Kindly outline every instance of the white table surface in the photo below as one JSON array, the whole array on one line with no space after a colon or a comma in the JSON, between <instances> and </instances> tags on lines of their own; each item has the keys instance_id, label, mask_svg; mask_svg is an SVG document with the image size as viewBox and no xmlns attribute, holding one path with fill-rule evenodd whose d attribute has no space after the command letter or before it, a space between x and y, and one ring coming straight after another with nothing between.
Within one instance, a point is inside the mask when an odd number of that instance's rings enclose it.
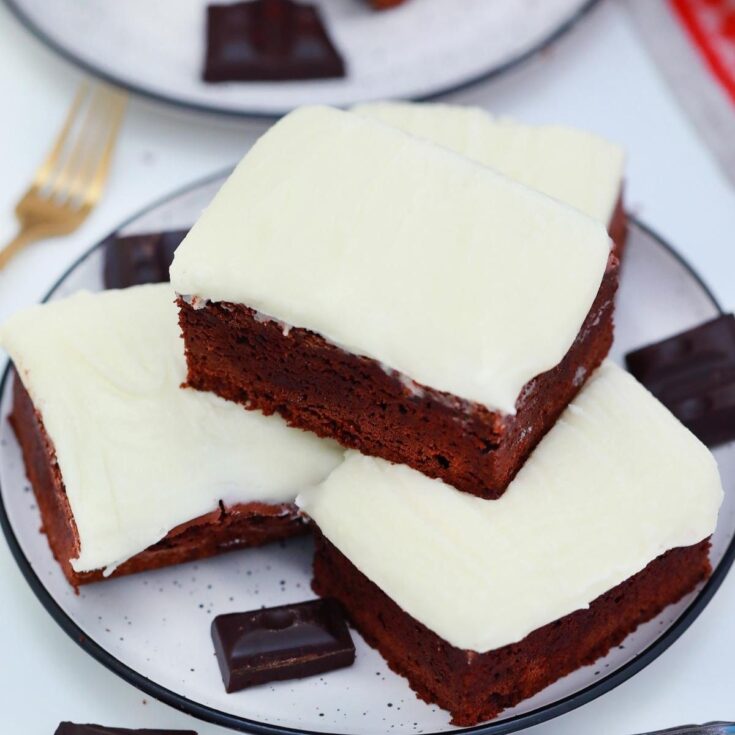
<instances>
[{"instance_id":1,"label":"white table surface","mask_svg":"<svg viewBox=\"0 0 735 735\"><path fill-rule=\"evenodd\" d=\"M561 122L593 130L622 143L629 152L627 200L629 208L673 243L697 268L726 308L735 306L735 194L681 112L641 46L624 7L611 0L602 4L573 32L542 57L496 81L450 97L534 122ZM60 719L114 726L191 728L203 735L223 734L225 730L197 721L146 697L92 660L57 627L27 587L4 543L0 541L0 732L15 735L52 735ZM177 110L136 98L130 106L106 196L84 226L72 236L30 248L0 274L0 321L16 310L39 299L73 259L135 211L180 186L236 162L249 141L263 129L264 123L227 120ZM638 675L602 698L562 717L532 729L534 735L585 733L625 735L682 723L735 718L733 666L735 659L735 575L731 575L704 613L672 648ZM19 26L4 7L0 7L0 99L5 100L0 117L0 241L10 238L14 230L12 208L58 128L82 75L41 45Z\"/></svg>"}]
</instances>

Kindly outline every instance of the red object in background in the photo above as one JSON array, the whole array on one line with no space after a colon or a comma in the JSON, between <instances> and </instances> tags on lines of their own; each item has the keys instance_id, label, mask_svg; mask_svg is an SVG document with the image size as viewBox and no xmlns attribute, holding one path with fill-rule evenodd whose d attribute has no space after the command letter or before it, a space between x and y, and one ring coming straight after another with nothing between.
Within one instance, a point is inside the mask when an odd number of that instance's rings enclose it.
<instances>
[{"instance_id":1,"label":"red object in background","mask_svg":"<svg viewBox=\"0 0 735 735\"><path fill-rule=\"evenodd\" d=\"M735 104L735 0L670 0L670 4L678 18L684 26L712 71L727 92L731 100Z\"/></svg>"}]
</instances>

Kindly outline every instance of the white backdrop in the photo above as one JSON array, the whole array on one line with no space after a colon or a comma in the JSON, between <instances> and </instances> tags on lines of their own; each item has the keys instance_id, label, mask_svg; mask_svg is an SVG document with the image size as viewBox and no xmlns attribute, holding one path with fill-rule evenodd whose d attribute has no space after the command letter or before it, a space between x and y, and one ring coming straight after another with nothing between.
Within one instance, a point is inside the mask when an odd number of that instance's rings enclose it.
<instances>
[{"instance_id":1,"label":"white backdrop","mask_svg":"<svg viewBox=\"0 0 735 735\"><path fill-rule=\"evenodd\" d=\"M567 123L595 131L622 143L629 150L627 201L633 211L677 247L698 269L727 309L735 306L735 194L669 93L640 44L624 7L613 0L603 3L577 29L540 58L500 79L454 96L450 100L476 104L529 121ZM190 728L202 735L218 735L226 731L198 722L148 698L98 665L68 639L39 605L18 572L4 542L0 543L0 731L21 735L51 735L60 720L93 721L114 726ZM141 100L132 101L106 197L82 229L69 238L37 245L0 273L0 319L41 297L73 258L139 208L194 179L236 162L247 142L263 129L263 123L225 120L183 112ZM706 611L673 647L649 667L616 690L574 712L528 731L536 735L584 733L624 735L677 724L735 717L732 664L735 659L735 576L730 576ZM0 241L10 238L15 228L11 209L59 127L81 75L34 40L0 6L0 99L4 100L0 117Z\"/></svg>"}]
</instances>

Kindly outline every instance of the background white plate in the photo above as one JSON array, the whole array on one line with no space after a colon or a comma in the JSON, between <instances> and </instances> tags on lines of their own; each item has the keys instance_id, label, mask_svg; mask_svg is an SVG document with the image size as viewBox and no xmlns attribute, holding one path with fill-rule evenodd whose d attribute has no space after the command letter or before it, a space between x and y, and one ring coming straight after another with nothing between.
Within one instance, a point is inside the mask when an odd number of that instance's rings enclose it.
<instances>
[{"instance_id":1,"label":"background white plate","mask_svg":"<svg viewBox=\"0 0 735 735\"><path fill-rule=\"evenodd\" d=\"M403 679L390 672L379 655L355 635L358 659L353 667L313 678L261 687L226 695L213 654L209 626L214 615L310 598L310 540L302 539L85 587L78 596L69 588L39 531L40 519L24 473L20 452L6 420L10 407L11 380L5 380L0 405L0 520L17 562L39 598L59 624L93 656L144 691L201 718L247 731L281 734L285 729L360 735L379 732L429 733L452 730L447 712L417 700ZM654 659L691 623L718 587L735 556L735 445L729 445L716 451L727 494L713 541L714 576L705 586L632 634L607 657L562 679L490 724L469 729L476 732L507 732L561 714L611 689ZM720 310L705 287L683 261L640 224L632 224L619 296L614 356L618 359L628 350L714 317ZM222 175L158 203L120 229L127 234L190 226L222 183ZM101 289L103 252L98 246L72 267L50 296L57 299L80 288Z\"/></svg>"},{"instance_id":2,"label":"background white plate","mask_svg":"<svg viewBox=\"0 0 735 735\"><path fill-rule=\"evenodd\" d=\"M43 41L91 72L137 92L182 105L233 114L281 115L299 105L319 103L342 106L373 99L414 99L437 95L503 70L545 46L573 24L597 0L408 0L407 5L383 12L372 11L365 0L308 0L320 5L333 38L347 62L348 71L346 79L300 82L206 84L201 81L205 44L205 0L83 0L6 0L10 8Z\"/></svg>"}]
</instances>

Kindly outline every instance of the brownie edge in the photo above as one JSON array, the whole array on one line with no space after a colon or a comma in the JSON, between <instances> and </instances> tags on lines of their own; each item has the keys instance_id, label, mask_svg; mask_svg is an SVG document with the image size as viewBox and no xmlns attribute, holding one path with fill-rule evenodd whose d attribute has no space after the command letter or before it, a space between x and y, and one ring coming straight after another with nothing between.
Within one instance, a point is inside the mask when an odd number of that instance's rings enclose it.
<instances>
[{"instance_id":1,"label":"brownie edge","mask_svg":"<svg viewBox=\"0 0 735 735\"><path fill-rule=\"evenodd\" d=\"M285 538L306 533L308 529L294 504L273 505L255 502L231 507L223 507L175 528L163 539L118 566L110 576L120 576L205 558L227 551L260 545ZM69 561L79 555L79 539L52 443L45 430L42 420L22 382L14 374L13 405L10 421L21 448L27 474L34 492L41 516L42 526L52 552L70 584L75 587L104 579L103 570L76 572Z\"/></svg>"},{"instance_id":2,"label":"brownie edge","mask_svg":"<svg viewBox=\"0 0 735 735\"><path fill-rule=\"evenodd\" d=\"M673 549L658 557L640 572L594 600L587 609L577 611L532 632L521 641L486 653L457 649L405 612L325 538L317 534L313 588L318 595L336 598L342 605L349 619L369 644L380 652L392 670L405 677L419 698L450 711L454 725L469 726L491 719L576 669L594 662L624 640L628 634L691 591L710 575L709 538L693 546Z\"/></svg>"},{"instance_id":3,"label":"brownie edge","mask_svg":"<svg viewBox=\"0 0 735 735\"><path fill-rule=\"evenodd\" d=\"M189 385L269 414L278 413L291 425L335 440L346 447L412 467L430 477L438 478L459 489L486 498L499 498L530 453L608 353L612 341L614 304L619 260L612 254L601 287L573 345L557 367L532 379L521 391L515 416L504 415L477 404L414 383L384 368L376 361L347 352L307 329L285 327L279 322L266 320L245 305L220 302L192 304L182 297L178 299L180 322L185 341Z\"/></svg>"}]
</instances>

